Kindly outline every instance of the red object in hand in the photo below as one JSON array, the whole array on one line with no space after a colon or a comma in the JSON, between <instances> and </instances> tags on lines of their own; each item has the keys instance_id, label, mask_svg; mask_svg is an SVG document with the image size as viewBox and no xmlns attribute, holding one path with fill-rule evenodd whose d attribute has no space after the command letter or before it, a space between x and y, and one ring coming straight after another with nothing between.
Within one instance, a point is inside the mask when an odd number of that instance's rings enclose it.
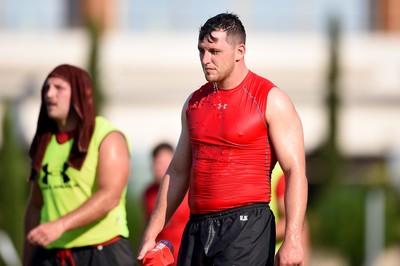
<instances>
[{"instance_id":1,"label":"red object in hand","mask_svg":"<svg viewBox=\"0 0 400 266\"><path fill-rule=\"evenodd\" d=\"M166 266L172 264L174 261L173 252L174 250L172 245L169 241L165 240L160 240L152 250L148 251L143 259L143 266Z\"/></svg>"}]
</instances>

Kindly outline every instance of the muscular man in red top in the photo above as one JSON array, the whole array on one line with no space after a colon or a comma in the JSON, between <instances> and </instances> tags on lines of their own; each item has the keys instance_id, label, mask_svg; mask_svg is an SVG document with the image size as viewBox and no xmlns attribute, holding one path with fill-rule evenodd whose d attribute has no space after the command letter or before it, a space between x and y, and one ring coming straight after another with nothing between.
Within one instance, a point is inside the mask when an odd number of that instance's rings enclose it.
<instances>
[{"instance_id":1,"label":"muscular man in red top","mask_svg":"<svg viewBox=\"0 0 400 266\"><path fill-rule=\"evenodd\" d=\"M270 91L275 85L249 71L247 75L239 85L229 90L218 89L216 83L208 83L193 93L186 110L187 119L192 151L192 176L190 184L190 206L192 214L204 214L247 205L257 202L270 202L270 183L269 176L277 160L268 135L268 124L265 117L266 105L266 100Z\"/></svg>"},{"instance_id":2,"label":"muscular man in red top","mask_svg":"<svg viewBox=\"0 0 400 266\"><path fill-rule=\"evenodd\" d=\"M177 265L274 265L275 241L275 221L268 204L270 199L270 176L275 163L279 162L285 174L286 184L285 194L286 216L286 232L284 241L275 258L275 265L300 265L304 257L301 240L307 197L307 181L305 173L305 159L302 126L298 115L289 97L269 81L251 72L246 66L244 58L246 51L245 41L246 37L244 28L237 15L230 13L223 13L209 19L200 29L198 44L200 60L207 83L190 95L182 110L182 129L175 154L161 184L157 203L145 232L138 258L140 260L155 244L155 239L184 197L189 188L189 203L191 215L183 236Z\"/></svg>"}]
</instances>

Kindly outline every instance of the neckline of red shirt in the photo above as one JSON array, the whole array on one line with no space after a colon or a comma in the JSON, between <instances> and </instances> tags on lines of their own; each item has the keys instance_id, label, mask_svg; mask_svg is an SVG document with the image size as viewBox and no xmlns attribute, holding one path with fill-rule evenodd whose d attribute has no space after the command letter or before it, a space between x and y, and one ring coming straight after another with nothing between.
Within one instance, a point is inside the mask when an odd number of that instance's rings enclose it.
<instances>
[{"instance_id":1,"label":"neckline of red shirt","mask_svg":"<svg viewBox=\"0 0 400 266\"><path fill-rule=\"evenodd\" d=\"M62 144L73 138L75 135L75 130L67 132L57 132L56 135L56 139L59 144Z\"/></svg>"}]
</instances>

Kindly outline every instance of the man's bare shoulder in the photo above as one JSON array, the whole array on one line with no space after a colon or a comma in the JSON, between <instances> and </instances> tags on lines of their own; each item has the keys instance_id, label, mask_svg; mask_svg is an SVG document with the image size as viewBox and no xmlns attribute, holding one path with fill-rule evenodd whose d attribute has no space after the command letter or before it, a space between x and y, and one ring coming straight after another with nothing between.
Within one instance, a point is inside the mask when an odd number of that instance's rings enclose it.
<instances>
[{"instance_id":1,"label":"man's bare shoulder","mask_svg":"<svg viewBox=\"0 0 400 266\"><path fill-rule=\"evenodd\" d=\"M277 87L273 87L270 91L268 96L267 105L268 106L267 110L267 115L269 114L268 113L272 113L284 111L288 109L292 109L293 105L292 101L286 92L281 89Z\"/></svg>"}]
</instances>

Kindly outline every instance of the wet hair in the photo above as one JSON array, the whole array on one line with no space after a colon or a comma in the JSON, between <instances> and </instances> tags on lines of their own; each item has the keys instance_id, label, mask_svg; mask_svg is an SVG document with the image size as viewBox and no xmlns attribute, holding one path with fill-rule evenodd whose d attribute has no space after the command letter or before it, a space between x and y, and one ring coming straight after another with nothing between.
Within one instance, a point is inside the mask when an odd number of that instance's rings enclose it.
<instances>
[{"instance_id":1,"label":"wet hair","mask_svg":"<svg viewBox=\"0 0 400 266\"><path fill-rule=\"evenodd\" d=\"M161 151L165 150L169 151L173 153L174 151L174 149L172 145L166 142L162 142L155 146L152 151L152 158L154 159Z\"/></svg>"},{"instance_id":2,"label":"wet hair","mask_svg":"<svg viewBox=\"0 0 400 266\"><path fill-rule=\"evenodd\" d=\"M231 13L222 13L210 18L209 18L203 26L201 26L199 33L199 41L203 41L206 37L209 42L213 42L218 39L211 35L213 31L226 31L227 41L232 40L236 44L245 44L246 40L246 34L245 29L237 14Z\"/></svg>"},{"instance_id":3,"label":"wet hair","mask_svg":"<svg viewBox=\"0 0 400 266\"><path fill-rule=\"evenodd\" d=\"M38 120L36 132L29 150L29 155L32 162L30 180L34 180L38 175L40 171L42 160L48 144L53 134L57 133L58 130L56 122L49 118L46 107L45 100L45 94L47 87L47 80L51 77L57 77L61 78L69 83L71 87L71 98L70 109L74 110L78 117L78 124L74 138L74 142L68 160L68 165L80 170L86 157L90 140L94 131L95 121L95 111L93 95L93 88L92 81L88 73L84 70L74 66L64 64L58 66L50 72L46 78L42 87L41 96L42 101Z\"/></svg>"}]
</instances>

